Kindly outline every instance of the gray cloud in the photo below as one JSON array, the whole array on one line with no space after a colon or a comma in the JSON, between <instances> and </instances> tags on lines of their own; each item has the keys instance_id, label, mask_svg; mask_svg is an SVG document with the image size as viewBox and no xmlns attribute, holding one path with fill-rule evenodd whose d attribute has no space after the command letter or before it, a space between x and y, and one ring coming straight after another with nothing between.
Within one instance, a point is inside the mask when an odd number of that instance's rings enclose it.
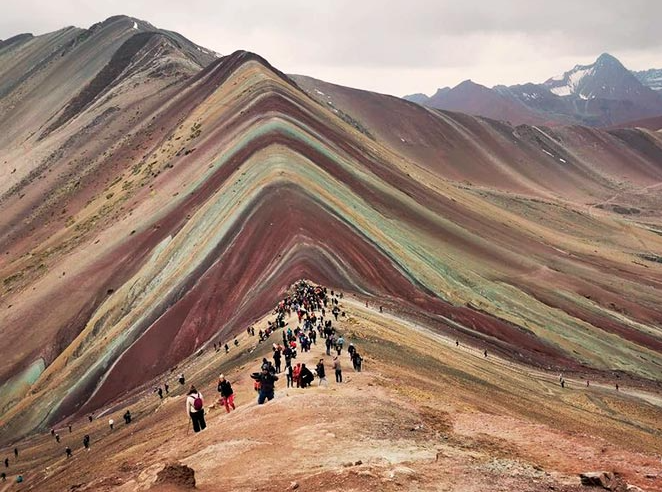
<instances>
[{"instance_id":1,"label":"gray cloud","mask_svg":"<svg viewBox=\"0 0 662 492\"><path fill-rule=\"evenodd\" d=\"M577 63L587 63L603 52L611 52L628 66L638 69L662 65L658 19L662 18L662 2L655 0L582 0L561 0L553 2L538 0L481 1L477 0L449 1L422 0L405 2L342 0L313 2L309 0L247 0L227 2L216 0L182 0L106 1L59 0L55 2L23 0L3 7L0 22L0 39L22 32L44 33L68 25L86 27L111 15L122 13L146 20L157 26L177 31L198 43L225 54L241 47L260 53L281 69L290 73L302 73L342 84L397 94L422 91L432 92L436 87L455 84L467 78L488 85L542 80L568 69Z\"/></svg>"}]
</instances>

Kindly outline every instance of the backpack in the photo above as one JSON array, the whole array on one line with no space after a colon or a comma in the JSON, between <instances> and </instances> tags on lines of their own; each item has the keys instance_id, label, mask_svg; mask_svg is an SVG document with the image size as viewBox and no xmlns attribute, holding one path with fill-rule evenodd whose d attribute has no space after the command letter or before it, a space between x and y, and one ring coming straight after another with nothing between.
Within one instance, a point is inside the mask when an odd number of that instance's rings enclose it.
<instances>
[{"instance_id":1,"label":"backpack","mask_svg":"<svg viewBox=\"0 0 662 492\"><path fill-rule=\"evenodd\" d=\"M203 407L203 401L199 393L194 397L193 407L195 410L196 411L200 411Z\"/></svg>"}]
</instances>

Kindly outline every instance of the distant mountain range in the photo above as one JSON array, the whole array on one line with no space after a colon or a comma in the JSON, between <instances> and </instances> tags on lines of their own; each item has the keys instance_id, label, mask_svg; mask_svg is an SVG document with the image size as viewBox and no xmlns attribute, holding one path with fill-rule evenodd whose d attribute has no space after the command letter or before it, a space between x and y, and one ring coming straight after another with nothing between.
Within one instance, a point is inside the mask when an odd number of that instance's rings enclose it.
<instances>
[{"instance_id":1,"label":"distant mountain range","mask_svg":"<svg viewBox=\"0 0 662 492\"><path fill-rule=\"evenodd\" d=\"M578 65L559 76L553 77L541 84L527 83L522 85L486 87L468 80L452 88L441 88L431 97L421 94L407 95L404 99L434 108L463 112L508 121L514 124L580 124L598 127L621 125L625 123L648 119L662 115L662 70L657 69L635 72L628 71L615 57L605 53L599 56L592 65Z\"/></svg>"},{"instance_id":2,"label":"distant mountain range","mask_svg":"<svg viewBox=\"0 0 662 492\"><path fill-rule=\"evenodd\" d=\"M662 91L662 69L651 69L643 71L632 72L642 84L649 87L654 90L658 91Z\"/></svg>"}]
</instances>

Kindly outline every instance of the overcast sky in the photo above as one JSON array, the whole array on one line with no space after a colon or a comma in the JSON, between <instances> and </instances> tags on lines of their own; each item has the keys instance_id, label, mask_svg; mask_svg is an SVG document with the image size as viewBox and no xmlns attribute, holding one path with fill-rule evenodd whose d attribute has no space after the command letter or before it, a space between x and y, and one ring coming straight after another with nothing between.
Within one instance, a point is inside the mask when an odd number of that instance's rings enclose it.
<instances>
[{"instance_id":1,"label":"overcast sky","mask_svg":"<svg viewBox=\"0 0 662 492\"><path fill-rule=\"evenodd\" d=\"M24 32L45 33L69 25L87 27L112 15L125 14L145 20L159 27L176 31L197 43L225 55L239 48L259 53L284 72L303 74L345 85L398 95L416 92L433 93L439 86L453 86L466 79L487 85L541 82L578 64L591 63L601 52L610 52L630 69L662 68L662 0L463 0L459 1L427 0L391 1L385 0L126 0L1 0L0 39Z\"/></svg>"}]
</instances>

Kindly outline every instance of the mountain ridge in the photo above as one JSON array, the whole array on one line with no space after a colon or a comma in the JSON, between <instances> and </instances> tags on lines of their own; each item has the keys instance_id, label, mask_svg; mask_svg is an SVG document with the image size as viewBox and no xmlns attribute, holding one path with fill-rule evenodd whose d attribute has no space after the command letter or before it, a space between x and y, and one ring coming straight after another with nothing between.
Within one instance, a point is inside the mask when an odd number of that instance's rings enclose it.
<instances>
[{"instance_id":1,"label":"mountain ridge","mask_svg":"<svg viewBox=\"0 0 662 492\"><path fill-rule=\"evenodd\" d=\"M656 267L642 266L640 237L655 248L661 239L640 224L635 237L607 210L602 217L592 204L615 203L621 211L636 208L641 224L655 223L659 202L645 191L662 180L660 136L640 130L606 132L578 127L509 126L499 121L428 109L395 98L284 74L261 57L241 50L188 70L154 77L151 63L173 53L175 45L144 47L161 35L150 35L95 95L76 107L76 114L40 139L38 132L63 109L63 104L23 105L32 118L1 123L6 160L0 169L4 177L0 269L3 309L0 313L6 345L2 347L3 435L19 435L111 405L130 387L148 384L192 354L243 331L257 313L266 313L283 289L303 276L406 309L428 313L431 327L536 367L579 368L588 363L597 372L628 369L645 384L655 373L660 342L641 327L660 324L662 317L649 287L660 282ZM74 63L85 69L86 77L61 87L64 102L75 100L134 36L132 24L117 20L98 26L85 42L76 42L79 31L34 41L35 59L74 40L73 50L27 78L26 87L47 103L51 81ZM618 337L607 362L599 353ZM611 291L615 274L624 287L621 293ZM46 320L34 305L50 309Z\"/></svg>"},{"instance_id":2,"label":"mountain ridge","mask_svg":"<svg viewBox=\"0 0 662 492\"><path fill-rule=\"evenodd\" d=\"M662 96L641 82L650 79L654 85L657 75L640 76L628 70L612 55L603 52L593 64L576 66L562 75L550 78L542 84L529 83L510 86L496 86L486 90L494 92L487 100L485 90L476 87L461 98L452 100L442 97L425 97L421 94L416 95L415 102L440 109L456 110L509 121L516 124L544 121L551 125L576 124L603 127L662 115ZM508 104L512 107L521 106L519 111L504 109ZM463 83L451 90L459 92ZM495 107L495 101L501 100L500 104ZM404 96L405 99L412 100L412 96Z\"/></svg>"}]
</instances>

